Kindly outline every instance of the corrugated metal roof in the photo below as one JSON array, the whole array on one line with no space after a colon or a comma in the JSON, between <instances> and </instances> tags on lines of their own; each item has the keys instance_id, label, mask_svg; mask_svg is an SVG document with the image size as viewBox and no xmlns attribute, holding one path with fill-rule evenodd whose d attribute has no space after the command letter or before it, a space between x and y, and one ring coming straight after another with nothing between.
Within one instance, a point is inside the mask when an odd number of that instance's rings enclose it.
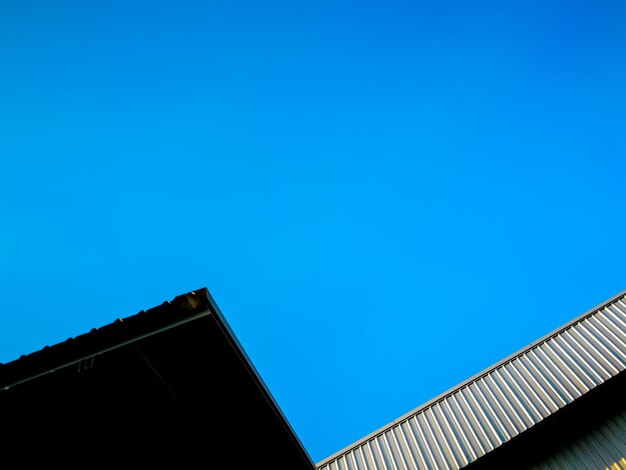
<instances>
[{"instance_id":1,"label":"corrugated metal roof","mask_svg":"<svg viewBox=\"0 0 626 470\"><path fill-rule=\"evenodd\" d=\"M547 419L542 421L509 442L468 465L464 470L487 470L504 468L524 470L535 469L549 470L592 469L625 469L626 443L626 374L620 374L585 394Z\"/></svg>"},{"instance_id":2,"label":"corrugated metal roof","mask_svg":"<svg viewBox=\"0 0 626 470\"><path fill-rule=\"evenodd\" d=\"M460 469L538 423L600 384L622 372L626 366L626 290L457 386L317 464L319 470L387 469Z\"/></svg>"}]
</instances>

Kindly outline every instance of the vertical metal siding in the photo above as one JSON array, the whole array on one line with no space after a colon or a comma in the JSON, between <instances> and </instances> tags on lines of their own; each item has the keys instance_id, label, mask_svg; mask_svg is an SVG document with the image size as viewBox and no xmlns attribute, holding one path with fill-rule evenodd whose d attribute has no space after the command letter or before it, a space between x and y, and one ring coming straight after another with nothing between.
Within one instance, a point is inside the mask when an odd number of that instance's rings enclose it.
<instances>
[{"instance_id":1,"label":"vertical metal siding","mask_svg":"<svg viewBox=\"0 0 626 470\"><path fill-rule=\"evenodd\" d=\"M626 369L626 295L621 295L606 304L584 315L528 348L505 360L475 378L471 379L434 401L417 409L317 465L320 470L365 470L460 469L524 431L600 384ZM626 417L622 415L601 430L595 431L584 440L563 451L548 461L538 464L537 468L571 468L572 459L578 463L590 457L581 455L588 448L613 459L604 465L620 464L614 449L620 447L626 455Z\"/></svg>"},{"instance_id":2,"label":"vertical metal siding","mask_svg":"<svg viewBox=\"0 0 626 470\"><path fill-rule=\"evenodd\" d=\"M622 410L602 423L590 430L581 437L567 444L546 459L535 463L531 468L535 470L552 470L561 469L566 470L574 468L613 469L626 469L626 410Z\"/></svg>"}]
</instances>

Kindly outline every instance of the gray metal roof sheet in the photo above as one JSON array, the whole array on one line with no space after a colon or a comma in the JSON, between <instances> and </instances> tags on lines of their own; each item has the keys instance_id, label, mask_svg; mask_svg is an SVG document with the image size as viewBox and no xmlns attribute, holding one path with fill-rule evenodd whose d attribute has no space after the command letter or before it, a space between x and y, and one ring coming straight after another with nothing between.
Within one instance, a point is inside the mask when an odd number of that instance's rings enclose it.
<instances>
[{"instance_id":1,"label":"gray metal roof sheet","mask_svg":"<svg viewBox=\"0 0 626 470\"><path fill-rule=\"evenodd\" d=\"M319 470L390 469L458 469L467 465L528 429L626 368L626 290L617 295L485 370L317 464Z\"/></svg>"}]
</instances>

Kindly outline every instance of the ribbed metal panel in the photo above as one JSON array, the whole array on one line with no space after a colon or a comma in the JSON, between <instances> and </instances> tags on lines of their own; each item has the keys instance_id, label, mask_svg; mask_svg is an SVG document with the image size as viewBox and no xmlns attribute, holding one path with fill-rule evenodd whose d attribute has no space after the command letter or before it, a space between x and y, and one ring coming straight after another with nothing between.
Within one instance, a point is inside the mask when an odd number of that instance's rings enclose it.
<instances>
[{"instance_id":1,"label":"ribbed metal panel","mask_svg":"<svg viewBox=\"0 0 626 470\"><path fill-rule=\"evenodd\" d=\"M582 315L566 325L476 376L318 464L318 470L460 469L516 436L626 368L626 295L622 293L606 303ZM568 458L576 459L576 449L567 449L552 466L546 462L540 468L573 468L565 464ZM623 443L626 420L622 418L620 422L611 424L621 437L612 439ZM612 460L607 466L620 461ZM591 445L587 442L578 445Z\"/></svg>"},{"instance_id":2,"label":"ribbed metal panel","mask_svg":"<svg viewBox=\"0 0 626 470\"><path fill-rule=\"evenodd\" d=\"M590 469L614 469L621 470L626 469L626 410L622 410L616 414L590 430L581 437L565 445L545 460L533 464L530 468L534 470L565 470L577 468Z\"/></svg>"}]
</instances>

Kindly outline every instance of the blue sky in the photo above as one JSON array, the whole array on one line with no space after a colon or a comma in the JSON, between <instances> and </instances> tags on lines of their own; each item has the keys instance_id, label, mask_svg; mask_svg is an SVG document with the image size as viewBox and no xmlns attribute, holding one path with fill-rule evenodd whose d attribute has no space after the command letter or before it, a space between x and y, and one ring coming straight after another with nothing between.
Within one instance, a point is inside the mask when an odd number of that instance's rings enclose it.
<instances>
[{"instance_id":1,"label":"blue sky","mask_svg":"<svg viewBox=\"0 0 626 470\"><path fill-rule=\"evenodd\" d=\"M626 3L615 1L436 2L432 1L190 2L2 1L0 13L0 359L2 363L206 286L314 461L321 460L625 289L626 111Z\"/></svg>"}]
</instances>

